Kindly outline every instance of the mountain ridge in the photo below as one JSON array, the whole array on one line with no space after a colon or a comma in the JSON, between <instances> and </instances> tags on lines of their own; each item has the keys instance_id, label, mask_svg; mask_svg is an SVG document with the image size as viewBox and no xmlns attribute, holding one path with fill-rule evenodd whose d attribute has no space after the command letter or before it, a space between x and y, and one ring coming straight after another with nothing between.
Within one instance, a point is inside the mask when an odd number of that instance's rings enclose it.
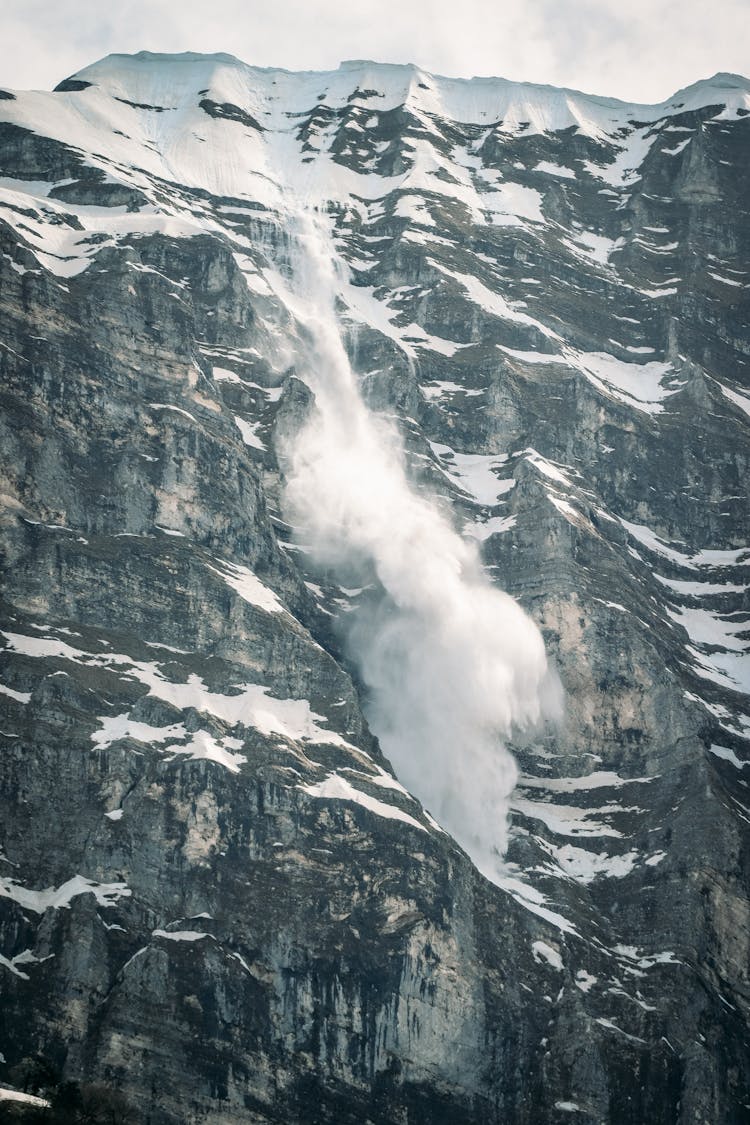
<instances>
[{"instance_id":1,"label":"mountain ridge","mask_svg":"<svg viewBox=\"0 0 750 1125\"><path fill-rule=\"evenodd\" d=\"M551 84L507 79L498 75L478 75L463 77L441 75L415 63L390 63L369 59L343 59L335 70L300 71L281 67L259 67L226 52L203 53L199 52L159 53L145 50L131 54L111 53L69 75L65 80L78 79L86 72L94 70L114 59L140 60L147 62L202 62L215 61L239 66L256 73L304 74L325 77L344 71L378 68L385 70L405 70L440 81L459 84L476 83L496 83L500 86L525 87L574 95L609 104L635 108L653 108L671 105L682 94L705 88L727 88L748 89L750 81L746 76L731 72L720 72L682 87L660 102L640 103L599 95L569 87L557 87Z\"/></svg>"}]
</instances>

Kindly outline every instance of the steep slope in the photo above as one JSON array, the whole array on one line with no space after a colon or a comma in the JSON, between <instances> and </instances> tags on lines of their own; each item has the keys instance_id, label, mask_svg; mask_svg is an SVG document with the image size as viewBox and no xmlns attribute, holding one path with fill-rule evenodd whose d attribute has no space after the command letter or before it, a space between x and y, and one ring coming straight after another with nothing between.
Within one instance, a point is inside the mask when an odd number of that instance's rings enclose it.
<instances>
[{"instance_id":1,"label":"steep slope","mask_svg":"<svg viewBox=\"0 0 750 1125\"><path fill-rule=\"evenodd\" d=\"M748 1113L748 746L750 525L748 507L750 82L728 74L697 84L660 106L637 106L495 79L447 80L410 68L351 62L329 75L257 70L227 56L110 56L46 93L0 93L0 361L3 377L3 594L0 944L7 1067L41 1053L74 1077L91 1074L123 1085L149 1122L744 1122ZM506 866L489 883L391 770L455 833L445 795L468 772L466 747L432 768L414 729L391 721L415 701L401 663L386 676L367 645L374 616L394 608L372 559L341 550L325 559L291 518L284 482L316 405L310 390L314 332L294 298L301 217L313 212L330 235L340 330L365 401L399 429L409 476L480 549L487 573L537 621L565 691L564 720L514 736L519 768Z\"/></svg>"}]
</instances>

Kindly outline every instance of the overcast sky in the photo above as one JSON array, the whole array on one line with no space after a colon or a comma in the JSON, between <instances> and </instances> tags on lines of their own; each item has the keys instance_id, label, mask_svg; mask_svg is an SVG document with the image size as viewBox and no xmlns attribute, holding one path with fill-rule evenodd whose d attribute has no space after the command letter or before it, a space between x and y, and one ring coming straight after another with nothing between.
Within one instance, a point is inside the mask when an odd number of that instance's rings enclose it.
<instances>
[{"instance_id":1,"label":"overcast sky","mask_svg":"<svg viewBox=\"0 0 750 1125\"><path fill-rule=\"evenodd\" d=\"M561 85L635 101L659 102L683 86L719 71L750 73L750 0L261 0L75 0L0 0L1 85L12 88L49 88L78 69L110 52L161 51L227 51L254 65L304 69L334 69L342 59L364 58L395 62L414 62L435 73L467 77L477 74Z\"/></svg>"}]
</instances>

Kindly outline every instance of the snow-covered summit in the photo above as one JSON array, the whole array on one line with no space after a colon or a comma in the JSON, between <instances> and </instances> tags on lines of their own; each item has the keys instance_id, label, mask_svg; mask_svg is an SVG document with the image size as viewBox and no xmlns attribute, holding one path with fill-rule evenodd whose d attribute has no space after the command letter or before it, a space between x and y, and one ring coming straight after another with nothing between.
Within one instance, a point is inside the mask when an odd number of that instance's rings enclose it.
<instances>
[{"instance_id":1,"label":"snow-covered summit","mask_svg":"<svg viewBox=\"0 0 750 1125\"><path fill-rule=\"evenodd\" d=\"M673 154L679 155L690 139L683 116L701 108L711 120L727 121L750 113L750 81L723 73L690 86L659 106L636 105L564 89L491 77L465 79L436 76L414 65L348 60L331 72L298 72L251 66L227 53L108 55L61 82L54 92L20 92L0 98L0 122L49 138L76 152L107 181L142 193L160 213L164 207L160 185L166 183L224 198L243 199L264 210L280 214L294 198L313 205L360 209L363 201L383 200L394 192L444 199L493 225L544 224L540 205L543 176L592 179L603 192L629 187L662 133L685 132ZM538 140L529 167L518 160L517 141ZM565 167L560 166L559 146L566 130L577 139ZM118 220L130 230L141 218ZM100 219L83 215L84 226Z\"/></svg>"},{"instance_id":2,"label":"snow-covered summit","mask_svg":"<svg viewBox=\"0 0 750 1125\"><path fill-rule=\"evenodd\" d=\"M416 109L462 123L517 125L524 122L531 131L551 131L574 126L590 136L612 130L631 117L647 122L685 110L721 103L729 111L750 111L750 81L742 76L722 73L694 83L658 104L631 103L544 84L515 82L499 77L454 78L437 75L411 64L394 64L363 60L344 60L337 70L293 72L279 68L257 68L226 53L204 54L197 53L161 54L143 51L133 55L112 54L77 72L66 83L89 82L108 94L145 106L174 107L191 94L235 97L239 106L260 109L273 120L275 104L282 100L285 113L304 111L321 101L330 107L341 107L354 101L373 104L380 112L408 103Z\"/></svg>"},{"instance_id":3,"label":"snow-covered summit","mask_svg":"<svg viewBox=\"0 0 750 1125\"><path fill-rule=\"evenodd\" d=\"M60 83L55 92L8 93L0 101L0 121L44 135L82 153L107 176L143 188L141 174L223 196L250 198L262 207L276 208L287 189L319 202L382 198L397 185L403 190L429 189L444 195L447 183L462 183L450 190L476 211L476 192L477 146L503 144L512 138L550 135L569 130L598 146L591 169L609 184L621 183L639 166L653 141L657 124L700 107L716 107L716 119L727 120L750 112L750 82L736 75L720 75L698 83L656 106L636 105L568 90L492 77L464 79L437 76L412 65L353 60L327 72L298 72L250 66L229 54L109 54ZM465 138L463 155L450 150L456 128ZM401 113L400 125L388 116Z\"/></svg>"}]
</instances>

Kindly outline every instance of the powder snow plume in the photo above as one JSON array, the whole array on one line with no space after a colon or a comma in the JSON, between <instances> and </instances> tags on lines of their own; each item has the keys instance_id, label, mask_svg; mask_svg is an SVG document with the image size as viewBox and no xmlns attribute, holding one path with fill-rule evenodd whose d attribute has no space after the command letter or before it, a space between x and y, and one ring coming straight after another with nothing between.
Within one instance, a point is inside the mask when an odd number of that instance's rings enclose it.
<instances>
[{"instance_id":1,"label":"powder snow plume","mask_svg":"<svg viewBox=\"0 0 750 1125\"><path fill-rule=\"evenodd\" d=\"M343 577L370 568L385 591L378 606L359 614L349 634L350 649L370 694L367 718L400 779L466 850L487 878L498 876L507 840L508 800L517 778L516 764L505 743L512 730L530 727L560 712L561 691L550 669L539 629L511 597L489 584L474 544L461 539L435 501L408 481L400 438L392 424L366 407L345 349L335 309L337 278L332 238L322 216L302 212L292 264L292 304L307 337L297 359L297 372L315 395L315 408L289 450L285 503L288 516L315 559Z\"/></svg>"}]
</instances>

